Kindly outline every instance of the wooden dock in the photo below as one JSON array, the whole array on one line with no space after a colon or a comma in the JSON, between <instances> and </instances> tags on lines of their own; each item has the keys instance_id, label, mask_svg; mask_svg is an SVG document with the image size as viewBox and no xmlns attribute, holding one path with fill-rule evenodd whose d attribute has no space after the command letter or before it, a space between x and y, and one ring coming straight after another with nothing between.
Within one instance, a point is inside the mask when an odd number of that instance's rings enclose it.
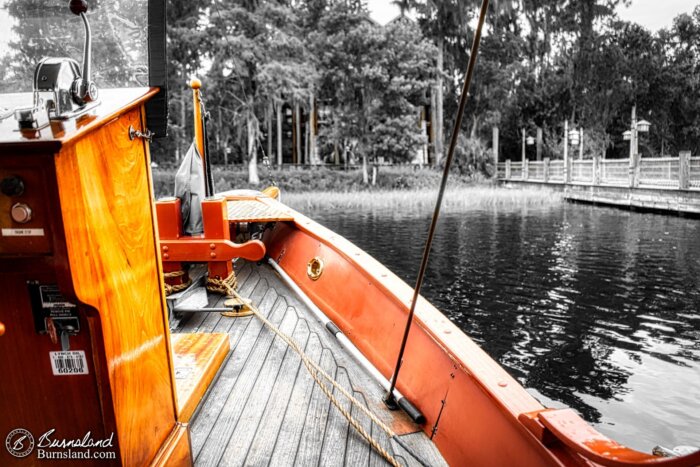
<instances>
[{"instance_id":1,"label":"wooden dock","mask_svg":"<svg viewBox=\"0 0 700 467\"><path fill-rule=\"evenodd\" d=\"M690 152L681 152L678 157L625 159L549 160L537 161L523 160L519 162L506 161L497 165L497 177L500 182L507 185L519 185L526 184L551 186L560 189L567 200L616 206L621 207L660 211L678 214L700 215L700 157L691 157Z\"/></svg>"},{"instance_id":2,"label":"wooden dock","mask_svg":"<svg viewBox=\"0 0 700 467\"><path fill-rule=\"evenodd\" d=\"M316 385L296 354L254 316L239 318L224 317L217 313L200 313L192 316L181 324L176 332L202 333L223 332L229 334L232 352L191 421L191 443L196 465L341 465L364 466L385 465L384 459L368 445L335 408ZM400 436L402 440L431 465L446 465L436 448L423 431L401 412L389 412L381 401L382 389L338 344L307 308L267 265L257 265L238 261L236 266L239 280L239 293L252 299L267 317L284 332L296 339L312 359L317 362L348 391L362 401ZM341 394L336 395L368 431L403 465L420 465L357 409L350 407ZM222 306L221 298L212 306Z\"/></svg>"}]
</instances>

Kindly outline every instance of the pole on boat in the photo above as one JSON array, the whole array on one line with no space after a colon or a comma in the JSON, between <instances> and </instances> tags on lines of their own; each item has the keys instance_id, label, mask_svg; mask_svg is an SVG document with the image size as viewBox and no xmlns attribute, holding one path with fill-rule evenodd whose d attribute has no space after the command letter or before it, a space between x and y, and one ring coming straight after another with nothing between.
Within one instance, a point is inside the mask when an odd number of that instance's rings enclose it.
<instances>
[{"instance_id":1,"label":"pole on boat","mask_svg":"<svg viewBox=\"0 0 700 467\"><path fill-rule=\"evenodd\" d=\"M397 402L394 396L394 391L400 370L406 345L423 281L426 271L432 244L440 212L443 196L445 191L450 169L452 163L461 126L469 95L469 91L475 67L483 26L488 8L489 0L482 0L478 24L474 36L471 51L460 98L459 106L442 177L438 195L425 246L406 324L394 371L390 382L390 386L383 399L388 408L395 410L398 406Z\"/></svg>"},{"instance_id":2,"label":"pole on boat","mask_svg":"<svg viewBox=\"0 0 700 467\"><path fill-rule=\"evenodd\" d=\"M213 195L213 183L211 177L210 162L208 158L207 140L204 107L200 91L202 84L200 80L193 77L188 83L193 92L193 114L194 142L200 155L202 160L205 179L205 193L207 197Z\"/></svg>"},{"instance_id":3,"label":"pole on boat","mask_svg":"<svg viewBox=\"0 0 700 467\"><path fill-rule=\"evenodd\" d=\"M194 138L197 149L202 157L204 159L204 147L203 124L201 104L201 95L200 91L202 83L198 78L192 78L188 83L193 92L193 118Z\"/></svg>"}]
</instances>

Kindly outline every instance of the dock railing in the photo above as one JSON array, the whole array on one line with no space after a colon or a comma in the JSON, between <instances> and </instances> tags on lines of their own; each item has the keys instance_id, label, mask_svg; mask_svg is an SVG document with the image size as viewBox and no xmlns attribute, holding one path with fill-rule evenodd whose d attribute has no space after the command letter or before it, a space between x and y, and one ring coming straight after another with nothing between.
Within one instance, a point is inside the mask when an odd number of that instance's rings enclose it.
<instances>
[{"instance_id":1,"label":"dock railing","mask_svg":"<svg viewBox=\"0 0 700 467\"><path fill-rule=\"evenodd\" d=\"M689 190L700 190L700 157L691 157L690 151L683 151L676 157L636 158L637 163L629 159L607 159L597 158L581 160L569 160L568 167L563 160L523 161L515 162L509 160L498 164L497 175L499 180L506 180L561 184L577 184Z\"/></svg>"}]
</instances>

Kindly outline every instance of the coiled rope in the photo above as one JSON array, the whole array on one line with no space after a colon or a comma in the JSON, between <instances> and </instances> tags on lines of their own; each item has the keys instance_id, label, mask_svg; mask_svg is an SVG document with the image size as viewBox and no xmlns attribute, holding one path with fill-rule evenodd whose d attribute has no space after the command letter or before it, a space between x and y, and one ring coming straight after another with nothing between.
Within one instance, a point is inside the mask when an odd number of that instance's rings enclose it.
<instances>
[{"instance_id":1,"label":"coiled rope","mask_svg":"<svg viewBox=\"0 0 700 467\"><path fill-rule=\"evenodd\" d=\"M234 271L227 278L223 279L216 277L207 277L206 287L208 291L222 294L227 295L231 295L232 290L234 292L238 285L236 276Z\"/></svg>"},{"instance_id":2,"label":"coiled rope","mask_svg":"<svg viewBox=\"0 0 700 467\"><path fill-rule=\"evenodd\" d=\"M315 362L308 357L298 343L291 337L285 334L264 316L254 304L248 302L229 285L232 281L230 277L225 279L209 278L207 284L207 288L212 291L225 290L226 294L237 299L242 303L246 303L254 315L267 327L291 348L297 354L316 383L330 401L353 427L387 462L396 467L402 466L378 441L373 438L340 402L333 394L331 389L324 383L323 378L327 381L370 419L374 423L386 433L388 437L395 440L406 449L406 445L400 441L391 428L382 421L363 404L346 390ZM407 449L410 454L415 457L422 465L426 464Z\"/></svg>"},{"instance_id":3,"label":"coiled rope","mask_svg":"<svg viewBox=\"0 0 700 467\"><path fill-rule=\"evenodd\" d=\"M176 270L178 271L166 272L163 274L165 282L164 283L166 296L186 289L192 284L192 280L188 277L186 281L180 284L176 284L174 285L168 284L166 279L173 279L185 275L185 271L181 270Z\"/></svg>"}]
</instances>

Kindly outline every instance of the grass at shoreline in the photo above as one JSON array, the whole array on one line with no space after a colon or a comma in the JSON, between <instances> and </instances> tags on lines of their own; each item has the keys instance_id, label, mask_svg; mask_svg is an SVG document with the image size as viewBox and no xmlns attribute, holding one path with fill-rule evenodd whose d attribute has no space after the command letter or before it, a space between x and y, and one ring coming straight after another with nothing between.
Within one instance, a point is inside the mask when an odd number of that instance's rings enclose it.
<instances>
[{"instance_id":1,"label":"grass at shoreline","mask_svg":"<svg viewBox=\"0 0 700 467\"><path fill-rule=\"evenodd\" d=\"M262 189L270 184L270 178L275 181L282 191L282 202L302 211L321 208L374 209L409 208L418 210L433 209L442 173L433 169L408 166L380 167L375 187L363 185L361 170L341 171L323 167L305 168L273 169L270 175L265 167L260 169L261 184L254 188ZM488 181L474 181L452 173L443 203L444 210L482 209L504 207L536 207L555 206L563 200L561 193L545 188L505 188ZM225 171L222 167L214 167L212 171L216 192L250 187L247 182L247 171L239 166ZM175 168L157 168L152 171L156 198L173 195Z\"/></svg>"},{"instance_id":2,"label":"grass at shoreline","mask_svg":"<svg viewBox=\"0 0 700 467\"><path fill-rule=\"evenodd\" d=\"M403 190L389 190L358 192L344 192L324 191L297 193L282 193L282 202L295 209L303 211L324 208L371 209L411 208L416 210L433 208L437 197L437 186L433 189ZM514 189L482 184L475 184L471 186L463 186L447 190L443 200L443 210L482 209L504 207L544 207L557 205L563 201L561 194L545 189L532 188Z\"/></svg>"},{"instance_id":3,"label":"grass at shoreline","mask_svg":"<svg viewBox=\"0 0 700 467\"><path fill-rule=\"evenodd\" d=\"M355 169L346 171L324 167L298 168L293 167L282 169L273 168L271 171L261 166L259 170L260 185L254 188L261 189L269 185L271 179L279 186L283 193L316 192L366 192L404 190L434 189L440 184L441 172L428 168L418 168L411 166L392 166L379 168L375 187L362 184L362 170ZM212 173L216 192L249 187L247 169L238 166L227 169L220 166L213 166ZM155 197L173 196L176 167L164 167L152 169ZM452 174L450 180L450 187L467 186L473 183L469 178Z\"/></svg>"}]
</instances>

